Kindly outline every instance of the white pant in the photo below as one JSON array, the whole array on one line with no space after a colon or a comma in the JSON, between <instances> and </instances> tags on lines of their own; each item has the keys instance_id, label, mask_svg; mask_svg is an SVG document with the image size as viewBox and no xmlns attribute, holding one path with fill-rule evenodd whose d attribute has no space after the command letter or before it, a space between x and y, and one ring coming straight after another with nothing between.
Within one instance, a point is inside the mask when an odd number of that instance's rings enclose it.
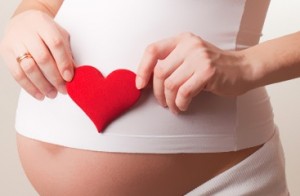
<instances>
[{"instance_id":1,"label":"white pant","mask_svg":"<svg viewBox=\"0 0 300 196\"><path fill-rule=\"evenodd\" d=\"M186 196L204 196L209 195L232 196L250 195L261 196L284 196L289 194L286 182L285 169L285 163L283 151L278 132L277 130L273 137L261 148L256 152L238 164L231 168L208 181L202 185L196 188L192 191L186 194Z\"/></svg>"}]
</instances>

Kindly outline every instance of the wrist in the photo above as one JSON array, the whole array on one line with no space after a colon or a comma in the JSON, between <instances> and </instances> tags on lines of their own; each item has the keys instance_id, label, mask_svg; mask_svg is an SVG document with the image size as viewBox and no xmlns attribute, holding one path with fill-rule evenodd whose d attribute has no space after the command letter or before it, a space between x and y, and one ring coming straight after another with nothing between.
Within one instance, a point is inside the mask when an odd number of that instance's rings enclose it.
<instances>
[{"instance_id":1,"label":"wrist","mask_svg":"<svg viewBox=\"0 0 300 196\"><path fill-rule=\"evenodd\" d=\"M244 55L246 60L251 68L253 74L252 78L254 83L256 87L263 86L284 81L296 78L300 76L300 54L299 45L295 44L300 40L300 33L295 33L286 36L267 41L246 49L242 52Z\"/></svg>"},{"instance_id":2,"label":"wrist","mask_svg":"<svg viewBox=\"0 0 300 196\"><path fill-rule=\"evenodd\" d=\"M212 78L211 82L208 86L208 90L212 92L220 95L233 96L237 96L242 94L256 87L256 84L254 78L254 71L252 67L250 62L244 52L240 51L221 51L218 56L214 62L214 65L216 69L215 75Z\"/></svg>"},{"instance_id":3,"label":"wrist","mask_svg":"<svg viewBox=\"0 0 300 196\"><path fill-rule=\"evenodd\" d=\"M28 11L38 11L46 14L53 18L54 18L58 11L60 7L63 2L63 0L50 1L40 0L23 0L18 7L14 13L12 17L13 17L21 13Z\"/></svg>"},{"instance_id":4,"label":"wrist","mask_svg":"<svg viewBox=\"0 0 300 196\"><path fill-rule=\"evenodd\" d=\"M256 64L250 60L252 59L243 51L226 51L221 54L220 59L221 61L218 63L225 67L226 68L234 71L234 73L240 80L249 82L251 83L258 77L254 66L252 65Z\"/></svg>"},{"instance_id":5,"label":"wrist","mask_svg":"<svg viewBox=\"0 0 300 196\"><path fill-rule=\"evenodd\" d=\"M243 79L248 85L249 90L252 89L265 85L263 82L263 78L265 71L264 67L266 67L264 63L259 57L254 55L251 50L246 49L244 50L236 51L236 56L238 56L236 63L238 63L238 67L239 65L241 69L241 75Z\"/></svg>"}]
</instances>

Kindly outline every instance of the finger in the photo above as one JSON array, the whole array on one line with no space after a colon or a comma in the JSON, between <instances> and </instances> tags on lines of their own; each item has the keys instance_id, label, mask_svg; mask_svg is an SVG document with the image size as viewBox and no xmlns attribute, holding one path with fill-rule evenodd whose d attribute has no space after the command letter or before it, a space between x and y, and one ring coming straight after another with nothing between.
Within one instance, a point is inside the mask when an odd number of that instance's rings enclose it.
<instances>
[{"instance_id":1,"label":"finger","mask_svg":"<svg viewBox=\"0 0 300 196\"><path fill-rule=\"evenodd\" d=\"M179 113L179 109L177 107L175 103L176 93L176 92L171 90L167 88L166 87L164 91L165 95L166 99L165 98L166 102L166 103L172 113L177 114Z\"/></svg>"},{"instance_id":2,"label":"finger","mask_svg":"<svg viewBox=\"0 0 300 196\"><path fill-rule=\"evenodd\" d=\"M153 91L156 98L161 105L165 107L168 105L170 108L170 105L166 101L170 98L169 97L165 95L166 88L168 91L177 91L175 84L170 80L166 80L179 66L181 62L182 61L176 62L174 57L172 56L171 58L167 57L167 59L158 63L154 70L153 81ZM175 93L176 96L176 92Z\"/></svg>"},{"instance_id":3,"label":"finger","mask_svg":"<svg viewBox=\"0 0 300 196\"><path fill-rule=\"evenodd\" d=\"M154 76L153 77L153 91L154 95L161 106L162 105L163 107L167 107L167 105L165 95L164 84L164 80L161 79Z\"/></svg>"},{"instance_id":4,"label":"finger","mask_svg":"<svg viewBox=\"0 0 300 196\"><path fill-rule=\"evenodd\" d=\"M50 52L41 39L38 35L37 35L28 40L26 45L36 63L46 79L58 90L62 93L65 93L64 80L59 72L59 71L55 62Z\"/></svg>"},{"instance_id":5,"label":"finger","mask_svg":"<svg viewBox=\"0 0 300 196\"><path fill-rule=\"evenodd\" d=\"M32 96L38 100L42 101L43 99L44 101L45 95L43 95L39 89L27 78L24 72L21 69L18 71L23 72L21 78L19 76L19 80L18 82L23 89ZM23 80L22 77L22 76L24 76Z\"/></svg>"},{"instance_id":6,"label":"finger","mask_svg":"<svg viewBox=\"0 0 300 196\"><path fill-rule=\"evenodd\" d=\"M153 72L154 68L159 60L161 60L168 56L171 52L176 46L176 39L174 38L169 38L152 44L147 47L144 53L140 63L137 71L136 84L137 88L140 89L144 88L148 83Z\"/></svg>"},{"instance_id":7,"label":"finger","mask_svg":"<svg viewBox=\"0 0 300 196\"><path fill-rule=\"evenodd\" d=\"M167 104L171 110L172 111L176 113L180 112L179 111L179 109L175 102L178 91L178 90L182 84L188 80L193 74L193 70L190 64L186 62L185 62L180 66L166 79L165 84L165 95Z\"/></svg>"},{"instance_id":8,"label":"finger","mask_svg":"<svg viewBox=\"0 0 300 196\"><path fill-rule=\"evenodd\" d=\"M179 47L175 47L173 51L163 60L158 61L154 69L154 74L155 76L164 80L170 76L183 62L185 57L183 54L182 49Z\"/></svg>"},{"instance_id":9,"label":"finger","mask_svg":"<svg viewBox=\"0 0 300 196\"><path fill-rule=\"evenodd\" d=\"M31 58L27 59L24 59L20 64L20 65L22 69L30 80L43 94L52 99L56 97L57 93L57 92L54 86L52 86L44 76L33 59Z\"/></svg>"},{"instance_id":10,"label":"finger","mask_svg":"<svg viewBox=\"0 0 300 196\"><path fill-rule=\"evenodd\" d=\"M61 75L65 81L71 81L73 77L74 73L74 69L72 56L70 50L69 42L69 38L63 35L59 30L57 26L53 24L51 28L45 28L39 31L40 36L44 41L52 55L55 61L59 71Z\"/></svg>"},{"instance_id":11,"label":"finger","mask_svg":"<svg viewBox=\"0 0 300 196\"><path fill-rule=\"evenodd\" d=\"M156 78L156 82L154 82L153 88L155 93L154 93L158 101L165 106L166 105L169 107L172 112L177 113L178 110L175 103L175 99L176 97L177 91L182 82L182 76L178 77L179 78L170 77L170 75L172 75L179 69L179 74L178 72L174 75L179 75L183 68L179 68L182 63L183 63L185 57L184 54L183 48L178 45L174 48L174 49L165 59L158 62L154 69L154 77Z\"/></svg>"},{"instance_id":12,"label":"finger","mask_svg":"<svg viewBox=\"0 0 300 196\"><path fill-rule=\"evenodd\" d=\"M192 100L192 98L200 93L206 84L206 81L204 77L202 77L202 75L195 72L179 89L177 94L175 102L177 107L182 111L186 111L187 110L189 105Z\"/></svg>"},{"instance_id":13,"label":"finger","mask_svg":"<svg viewBox=\"0 0 300 196\"><path fill-rule=\"evenodd\" d=\"M153 82L153 86L154 94L159 103L164 106L168 105L169 107L173 108L172 105L174 104L170 105L168 104L167 100L170 101L168 96L165 95L165 92L166 88L171 91L176 91L176 92L170 92L167 94L171 93L176 95L177 89L179 88L173 85L177 83L172 83L172 81L166 81L166 80L182 63L184 59L184 57L182 54L181 48L175 47L175 48L164 60L158 61L158 62L154 69L154 75L155 81Z\"/></svg>"},{"instance_id":14,"label":"finger","mask_svg":"<svg viewBox=\"0 0 300 196\"><path fill-rule=\"evenodd\" d=\"M44 76L37 65L33 58L26 58L19 62L19 64L20 66L23 71L27 77L40 91L42 93L48 97L51 98L55 98L57 94L57 93L56 89L52 86ZM24 46L24 49L18 49L15 51L22 51L24 52L15 52L15 55L17 56L16 54L22 54L26 53L24 51L28 51Z\"/></svg>"},{"instance_id":15,"label":"finger","mask_svg":"<svg viewBox=\"0 0 300 196\"><path fill-rule=\"evenodd\" d=\"M20 85L20 86L32 96L39 100L43 100L44 98L44 96L39 90L28 78L19 65L16 60L14 55L7 54L6 56L5 54L6 59L4 59L7 65L9 65L8 68L10 72L13 77Z\"/></svg>"}]
</instances>

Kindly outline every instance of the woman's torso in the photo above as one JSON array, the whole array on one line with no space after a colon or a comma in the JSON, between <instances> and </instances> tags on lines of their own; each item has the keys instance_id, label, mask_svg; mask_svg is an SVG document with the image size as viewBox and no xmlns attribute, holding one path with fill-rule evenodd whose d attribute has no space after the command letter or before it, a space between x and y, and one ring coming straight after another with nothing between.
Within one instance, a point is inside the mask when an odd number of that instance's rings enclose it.
<instances>
[{"instance_id":1,"label":"woman's torso","mask_svg":"<svg viewBox=\"0 0 300 196\"><path fill-rule=\"evenodd\" d=\"M175 116L166 109L158 105L150 89L144 91L140 100L134 108L110 124L105 130L104 134L99 134L93 124L69 97L61 95L57 99L40 102L36 101L23 91L20 97L17 119L17 129L22 134L44 141L70 147L100 151L156 153L201 152L221 152L238 150L262 144L268 140L274 133L273 115L268 96L263 88L258 88L236 98L226 98L203 92L193 99L189 111ZM74 57L78 65L91 65L97 67L105 76L115 69L124 68L136 71L140 59L145 48L152 42L184 32L191 32L198 35L220 48L226 50L233 50L245 48L257 43L261 34L261 30L268 4L268 0L171 0L162 0L143 1L131 0L89 1L65 1L56 19L71 35L71 44Z\"/></svg>"}]
</instances>

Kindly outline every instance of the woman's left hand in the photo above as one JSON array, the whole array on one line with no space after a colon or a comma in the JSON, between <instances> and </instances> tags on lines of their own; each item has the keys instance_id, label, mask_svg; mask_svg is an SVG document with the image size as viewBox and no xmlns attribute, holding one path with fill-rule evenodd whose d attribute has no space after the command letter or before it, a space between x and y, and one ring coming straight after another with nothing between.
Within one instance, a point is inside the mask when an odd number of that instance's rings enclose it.
<instances>
[{"instance_id":1,"label":"woman's left hand","mask_svg":"<svg viewBox=\"0 0 300 196\"><path fill-rule=\"evenodd\" d=\"M237 96L247 91L252 88L254 76L254 72L248 64L244 62L243 53L238 51L224 51L216 47L197 36L191 33L183 33L181 35L153 43L146 48L137 72L136 84L137 88L142 89L148 84L153 74L153 86L154 94L158 101L162 106L167 107L174 113L187 110L192 98L199 94L203 90L208 91L221 96Z\"/></svg>"}]
</instances>

